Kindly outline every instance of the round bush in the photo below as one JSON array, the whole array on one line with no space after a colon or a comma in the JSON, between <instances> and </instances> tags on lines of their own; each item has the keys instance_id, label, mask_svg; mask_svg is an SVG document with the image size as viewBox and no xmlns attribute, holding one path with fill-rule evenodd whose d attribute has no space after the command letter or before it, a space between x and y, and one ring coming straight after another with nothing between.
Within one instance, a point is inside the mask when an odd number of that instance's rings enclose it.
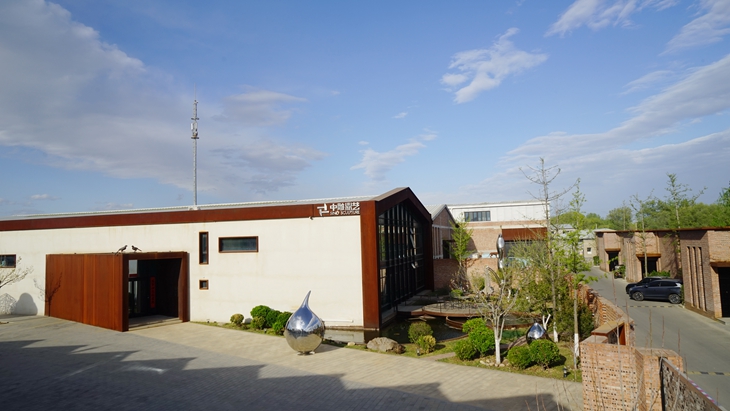
<instances>
[{"instance_id":1,"label":"round bush","mask_svg":"<svg viewBox=\"0 0 730 411\"><path fill-rule=\"evenodd\" d=\"M542 339L531 341L529 346L532 359L534 362L546 369L551 365L557 362L561 358L558 346L553 341Z\"/></svg>"},{"instance_id":2,"label":"round bush","mask_svg":"<svg viewBox=\"0 0 730 411\"><path fill-rule=\"evenodd\" d=\"M265 319L271 310L272 309L267 306L263 305L261 305L254 307L251 311L251 317L262 317Z\"/></svg>"},{"instance_id":3,"label":"round bush","mask_svg":"<svg viewBox=\"0 0 730 411\"><path fill-rule=\"evenodd\" d=\"M425 322L419 321L413 323L409 326L408 333L409 339L411 343L415 343L420 337L428 335L431 336L433 333L431 326Z\"/></svg>"},{"instance_id":4,"label":"round bush","mask_svg":"<svg viewBox=\"0 0 730 411\"><path fill-rule=\"evenodd\" d=\"M255 329L260 330L264 328L266 324L266 318L264 317L258 316L254 316L252 319L251 324L251 328Z\"/></svg>"},{"instance_id":5,"label":"round bush","mask_svg":"<svg viewBox=\"0 0 730 411\"><path fill-rule=\"evenodd\" d=\"M466 321L462 327L462 332L469 334L474 330L481 329L488 329L485 322L481 317L476 317L478 318L473 318Z\"/></svg>"},{"instance_id":6,"label":"round bush","mask_svg":"<svg viewBox=\"0 0 730 411\"><path fill-rule=\"evenodd\" d=\"M232 315L230 319L230 322L235 324L235 325L240 327L243 321L244 321L244 317L242 314L238 313L233 315Z\"/></svg>"},{"instance_id":7,"label":"round bush","mask_svg":"<svg viewBox=\"0 0 730 411\"><path fill-rule=\"evenodd\" d=\"M278 315L278 316L271 328L276 334L283 334L284 330L285 327L289 318L292 314L291 312L283 312Z\"/></svg>"},{"instance_id":8,"label":"round bush","mask_svg":"<svg viewBox=\"0 0 730 411\"><path fill-rule=\"evenodd\" d=\"M464 339L456 342L453 347L456 357L460 360L465 361L470 360L474 358L477 352L476 348L470 339Z\"/></svg>"},{"instance_id":9,"label":"round bush","mask_svg":"<svg viewBox=\"0 0 730 411\"><path fill-rule=\"evenodd\" d=\"M280 311L271 309L267 314L266 317L266 328L272 328L274 324L275 323L276 323L278 318L281 313Z\"/></svg>"},{"instance_id":10,"label":"round bush","mask_svg":"<svg viewBox=\"0 0 730 411\"><path fill-rule=\"evenodd\" d=\"M530 346L517 346L510 349L507 355L507 358L511 365L515 367L520 369L524 369L532 365L533 363Z\"/></svg>"},{"instance_id":11,"label":"round bush","mask_svg":"<svg viewBox=\"0 0 730 411\"><path fill-rule=\"evenodd\" d=\"M482 329L476 329L471 331L468 338L473 344L479 353L483 356L489 352L495 350L495 340L493 331L490 329L485 327Z\"/></svg>"},{"instance_id":12,"label":"round bush","mask_svg":"<svg viewBox=\"0 0 730 411\"><path fill-rule=\"evenodd\" d=\"M420 348L422 354L429 353L433 351L436 345L436 340L433 336L429 335L426 335L419 337L415 344Z\"/></svg>"}]
</instances>

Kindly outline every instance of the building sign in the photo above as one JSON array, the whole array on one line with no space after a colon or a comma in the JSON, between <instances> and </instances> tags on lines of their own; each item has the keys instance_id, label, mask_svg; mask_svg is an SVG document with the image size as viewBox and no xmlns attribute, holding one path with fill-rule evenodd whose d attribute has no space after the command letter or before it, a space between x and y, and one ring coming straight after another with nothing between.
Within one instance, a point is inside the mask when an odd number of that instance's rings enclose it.
<instances>
[{"instance_id":1,"label":"building sign","mask_svg":"<svg viewBox=\"0 0 730 411\"><path fill-rule=\"evenodd\" d=\"M321 206L318 206L317 208L321 217L326 216L341 216L356 215L360 215L360 202L338 202L336 203L325 203Z\"/></svg>"}]
</instances>

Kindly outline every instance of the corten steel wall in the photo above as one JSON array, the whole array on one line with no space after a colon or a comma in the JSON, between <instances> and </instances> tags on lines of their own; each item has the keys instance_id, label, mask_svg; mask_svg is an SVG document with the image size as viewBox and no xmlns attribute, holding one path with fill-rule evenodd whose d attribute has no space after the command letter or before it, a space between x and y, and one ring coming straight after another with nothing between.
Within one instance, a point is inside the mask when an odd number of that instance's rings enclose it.
<instances>
[{"instance_id":1,"label":"corten steel wall","mask_svg":"<svg viewBox=\"0 0 730 411\"><path fill-rule=\"evenodd\" d=\"M718 268L730 267L730 231L726 229L707 229L685 230L680 233L681 243L683 276L684 280L684 295L685 307L711 318L718 318L723 317Z\"/></svg>"},{"instance_id":2,"label":"corten steel wall","mask_svg":"<svg viewBox=\"0 0 730 411\"><path fill-rule=\"evenodd\" d=\"M53 295L49 295L49 289L46 290L46 313L50 316L124 332L126 313L124 309L125 276L122 267L123 255L101 254L94 255L46 255L46 285L59 284L58 288Z\"/></svg>"}]
</instances>

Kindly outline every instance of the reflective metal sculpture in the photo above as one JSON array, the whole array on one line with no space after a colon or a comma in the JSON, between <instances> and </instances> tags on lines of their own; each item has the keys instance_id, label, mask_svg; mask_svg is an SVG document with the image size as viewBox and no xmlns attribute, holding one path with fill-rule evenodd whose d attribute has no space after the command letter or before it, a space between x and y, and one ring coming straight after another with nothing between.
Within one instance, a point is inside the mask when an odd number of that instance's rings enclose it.
<instances>
[{"instance_id":1,"label":"reflective metal sculpture","mask_svg":"<svg viewBox=\"0 0 730 411\"><path fill-rule=\"evenodd\" d=\"M498 269L503 271L504 267L505 242L501 233L500 233L497 240L497 247L498 265Z\"/></svg>"},{"instance_id":2,"label":"reflective metal sculpture","mask_svg":"<svg viewBox=\"0 0 730 411\"><path fill-rule=\"evenodd\" d=\"M315 314L311 310L308 305L308 301L311 291L309 291L301 305L290 317L285 327L284 335L290 347L301 354L307 354L313 352L321 343L324 336L325 326L323 321Z\"/></svg>"},{"instance_id":3,"label":"reflective metal sculpture","mask_svg":"<svg viewBox=\"0 0 730 411\"><path fill-rule=\"evenodd\" d=\"M545 338L546 334L546 330L539 323L535 322L529 329L527 333L526 338L528 344L534 340Z\"/></svg>"}]
</instances>

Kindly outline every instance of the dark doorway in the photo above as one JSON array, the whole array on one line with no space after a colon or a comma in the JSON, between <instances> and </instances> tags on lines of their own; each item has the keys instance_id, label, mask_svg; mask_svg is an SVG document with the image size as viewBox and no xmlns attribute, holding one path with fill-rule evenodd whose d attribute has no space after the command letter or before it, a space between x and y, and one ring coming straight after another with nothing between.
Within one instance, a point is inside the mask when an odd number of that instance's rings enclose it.
<instances>
[{"instance_id":1,"label":"dark doorway","mask_svg":"<svg viewBox=\"0 0 730 411\"><path fill-rule=\"evenodd\" d=\"M647 266L645 271L644 266L645 261L643 256L640 256L639 259L641 266L641 272L643 277L645 273L650 274L657 271L657 266L658 258L660 257L647 257L646 262Z\"/></svg>"},{"instance_id":2,"label":"dark doorway","mask_svg":"<svg viewBox=\"0 0 730 411\"><path fill-rule=\"evenodd\" d=\"M178 317L179 313L178 302L178 287L182 261L176 257L172 259L130 260L129 265L128 297L129 301L128 313L130 318L159 315L171 317Z\"/></svg>"},{"instance_id":3,"label":"dark doorway","mask_svg":"<svg viewBox=\"0 0 730 411\"><path fill-rule=\"evenodd\" d=\"M730 317L730 267L720 267L716 268L718 275L719 280L720 300L722 313L722 317Z\"/></svg>"},{"instance_id":4,"label":"dark doorway","mask_svg":"<svg viewBox=\"0 0 730 411\"><path fill-rule=\"evenodd\" d=\"M607 251L609 267L609 271L611 272L615 271L616 267L619 263L618 262L618 256L619 252L617 251Z\"/></svg>"}]
</instances>

